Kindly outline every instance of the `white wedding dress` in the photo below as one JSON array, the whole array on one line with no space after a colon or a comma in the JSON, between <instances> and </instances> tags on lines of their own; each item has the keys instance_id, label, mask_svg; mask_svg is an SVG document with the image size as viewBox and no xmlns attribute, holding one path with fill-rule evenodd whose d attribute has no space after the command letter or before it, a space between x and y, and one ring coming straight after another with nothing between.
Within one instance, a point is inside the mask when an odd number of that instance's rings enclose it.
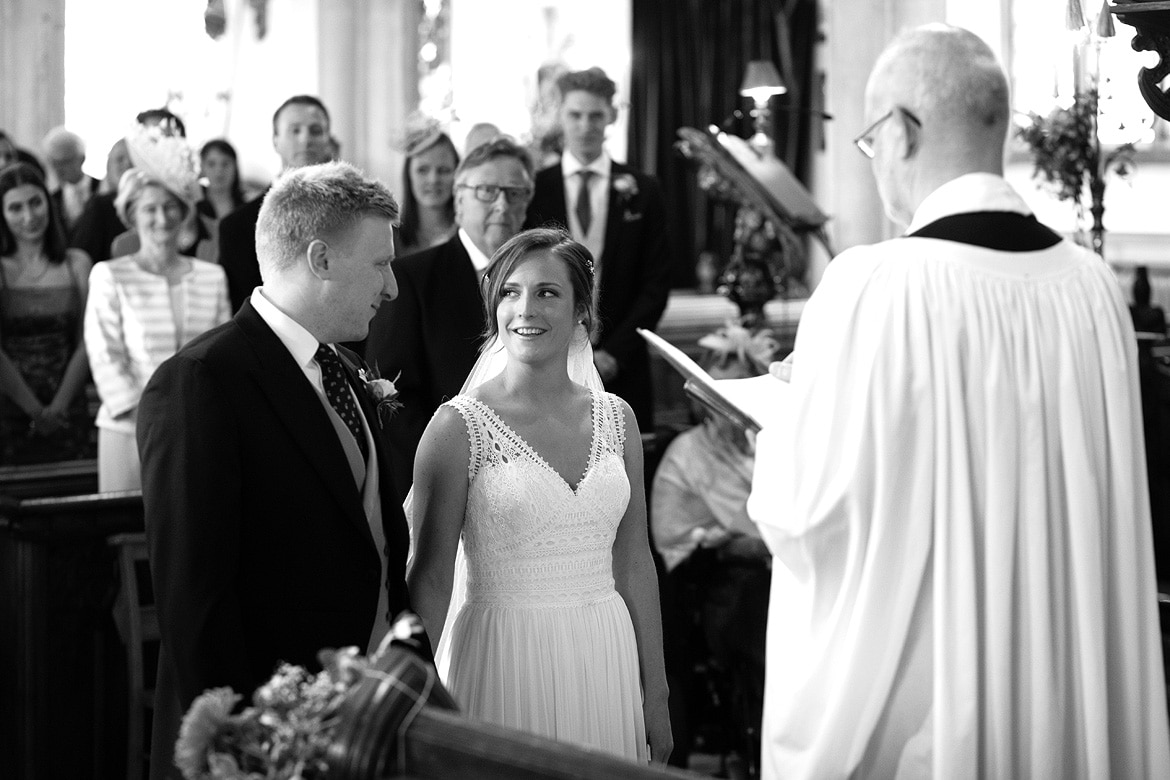
<instances>
[{"instance_id":1,"label":"white wedding dress","mask_svg":"<svg viewBox=\"0 0 1170 780\"><path fill-rule=\"evenodd\" d=\"M571 486L488 406L466 394L447 402L463 416L470 438L469 490L462 537L468 572L466 598L442 644L449 644L448 686L467 716L638 760L648 761L636 639L627 606L615 589L612 568L614 538L631 492L623 461L624 419L616 396L592 390L592 443L586 471L576 486Z\"/></svg>"}]
</instances>

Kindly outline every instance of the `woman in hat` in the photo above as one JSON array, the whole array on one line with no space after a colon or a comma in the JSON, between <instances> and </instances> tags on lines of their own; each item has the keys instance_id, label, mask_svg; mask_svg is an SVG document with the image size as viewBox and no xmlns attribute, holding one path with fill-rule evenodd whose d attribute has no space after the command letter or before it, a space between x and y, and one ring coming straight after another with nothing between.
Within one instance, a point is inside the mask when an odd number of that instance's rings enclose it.
<instances>
[{"instance_id":1,"label":"woman in hat","mask_svg":"<svg viewBox=\"0 0 1170 780\"><path fill-rule=\"evenodd\" d=\"M135 436L136 412L141 392L155 369L193 337L230 319L226 280L222 267L179 253L182 230L192 215L200 192L191 151L182 137L159 134L156 129L145 129L128 141L137 166L123 174L115 203L120 218L136 232L140 245L133 253L95 265L90 275L90 291L85 314L85 339L91 369L102 403L97 417L99 490L132 490L142 486Z\"/></svg>"}]
</instances>

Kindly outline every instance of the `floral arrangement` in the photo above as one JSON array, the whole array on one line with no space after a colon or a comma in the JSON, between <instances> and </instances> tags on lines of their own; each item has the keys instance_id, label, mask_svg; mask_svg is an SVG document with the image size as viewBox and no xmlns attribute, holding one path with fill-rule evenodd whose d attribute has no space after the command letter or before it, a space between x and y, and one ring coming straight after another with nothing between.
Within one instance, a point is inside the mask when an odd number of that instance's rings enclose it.
<instances>
[{"instance_id":1,"label":"floral arrangement","mask_svg":"<svg viewBox=\"0 0 1170 780\"><path fill-rule=\"evenodd\" d=\"M299 666L285 664L254 694L252 706L232 714L242 697L229 688L210 689L196 699L183 720L175 751L175 762L186 780L286 780L325 777L328 768L324 760L338 722L338 711L349 690L362 679L372 663L359 654L356 646L338 650L322 650L319 657L324 670L314 676Z\"/></svg>"},{"instance_id":2,"label":"floral arrangement","mask_svg":"<svg viewBox=\"0 0 1170 780\"><path fill-rule=\"evenodd\" d=\"M1070 108L1056 107L1046 115L1029 113L1029 123L1017 129L1017 135L1027 143L1034 157L1033 179L1041 180L1059 200L1072 202L1077 209L1078 219L1083 223L1085 219L1086 193L1090 204L1099 205L1104 192L1104 176L1111 172L1125 179L1132 169L1134 148L1133 144L1123 144L1102 154L1096 135L1098 101L1096 90L1078 93Z\"/></svg>"},{"instance_id":3,"label":"floral arrangement","mask_svg":"<svg viewBox=\"0 0 1170 780\"><path fill-rule=\"evenodd\" d=\"M771 362L775 360L780 345L770 329L752 330L738 322L727 322L724 326L698 340L698 346L711 351L717 357L721 365L735 359L758 373L766 373Z\"/></svg>"},{"instance_id":4,"label":"floral arrangement","mask_svg":"<svg viewBox=\"0 0 1170 780\"><path fill-rule=\"evenodd\" d=\"M398 376L393 380L388 380L378 376L376 370L361 367L359 371L359 377L365 385L366 392L375 406L378 416L379 426L384 425L403 404L398 398L399 392L395 386Z\"/></svg>"}]
</instances>

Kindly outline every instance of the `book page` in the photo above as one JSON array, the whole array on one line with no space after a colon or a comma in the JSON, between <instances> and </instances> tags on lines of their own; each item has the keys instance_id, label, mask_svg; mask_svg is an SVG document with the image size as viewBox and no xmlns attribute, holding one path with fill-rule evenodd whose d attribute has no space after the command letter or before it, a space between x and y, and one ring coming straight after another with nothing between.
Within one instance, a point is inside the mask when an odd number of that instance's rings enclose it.
<instances>
[{"instance_id":1,"label":"book page","mask_svg":"<svg viewBox=\"0 0 1170 780\"><path fill-rule=\"evenodd\" d=\"M771 374L745 379L715 380L701 367L681 350L651 331L638 328L638 333L673 366L681 373L686 381L688 393L716 413L728 418L745 430L757 431L774 423L787 405L788 383Z\"/></svg>"}]
</instances>

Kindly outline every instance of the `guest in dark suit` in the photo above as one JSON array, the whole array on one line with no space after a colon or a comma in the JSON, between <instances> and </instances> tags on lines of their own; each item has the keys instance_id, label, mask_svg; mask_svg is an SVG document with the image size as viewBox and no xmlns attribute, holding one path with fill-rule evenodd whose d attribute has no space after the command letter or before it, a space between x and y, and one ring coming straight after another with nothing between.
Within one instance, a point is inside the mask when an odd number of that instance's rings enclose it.
<instances>
[{"instance_id":1,"label":"guest in dark suit","mask_svg":"<svg viewBox=\"0 0 1170 780\"><path fill-rule=\"evenodd\" d=\"M567 227L574 239L588 247L596 259L600 325L595 348L595 363L607 389L630 403L643 431L653 430L652 385L647 348L635 328L655 329L669 295L669 258L663 201L657 181L611 159L604 147L606 128L617 118L613 102L616 86L600 68L564 73L556 80L562 99L557 113L566 148L559 164L539 171L525 226L534 227L553 221Z\"/></svg>"},{"instance_id":2,"label":"guest in dark suit","mask_svg":"<svg viewBox=\"0 0 1170 780\"><path fill-rule=\"evenodd\" d=\"M355 645L366 651L380 643L393 616L409 606L404 574L408 537L399 494L393 487L390 458L377 433L381 420L358 358L335 344L363 338L381 301L396 296L392 227L399 210L388 190L345 163L327 163L284 172L267 194L257 223L257 249L264 281L232 320L190 343L158 369L142 395L138 421L147 535L162 638L152 752L152 777L175 776L171 755L181 713L208 687L229 686L247 697L284 661L316 670L319 649Z\"/></svg>"},{"instance_id":3,"label":"guest in dark suit","mask_svg":"<svg viewBox=\"0 0 1170 780\"><path fill-rule=\"evenodd\" d=\"M403 407L384 431L395 456L395 475L399 489L405 492L411 484L414 456L423 432L439 404L457 394L476 360L485 328L480 281L493 253L520 230L532 191L532 162L526 150L503 136L472 150L456 169L454 197L456 235L446 243L406 257L395 265L401 292L396 300L383 304L370 329L366 347L366 360L385 376L395 377Z\"/></svg>"},{"instance_id":4,"label":"guest in dark suit","mask_svg":"<svg viewBox=\"0 0 1170 780\"><path fill-rule=\"evenodd\" d=\"M307 95L296 95L283 102L273 115L273 146L281 160L283 170L326 162L333 159L330 143L330 117L327 109L318 98ZM256 245L256 226L265 192L220 220L218 245L219 260L227 275L232 310L237 312L261 281Z\"/></svg>"},{"instance_id":5,"label":"guest in dark suit","mask_svg":"<svg viewBox=\"0 0 1170 780\"><path fill-rule=\"evenodd\" d=\"M56 177L58 186L49 194L55 202L67 235L71 235L88 202L99 191L100 181L84 173L82 167L86 158L84 141L76 134L60 126L49 131L41 143L46 158Z\"/></svg>"}]
</instances>

